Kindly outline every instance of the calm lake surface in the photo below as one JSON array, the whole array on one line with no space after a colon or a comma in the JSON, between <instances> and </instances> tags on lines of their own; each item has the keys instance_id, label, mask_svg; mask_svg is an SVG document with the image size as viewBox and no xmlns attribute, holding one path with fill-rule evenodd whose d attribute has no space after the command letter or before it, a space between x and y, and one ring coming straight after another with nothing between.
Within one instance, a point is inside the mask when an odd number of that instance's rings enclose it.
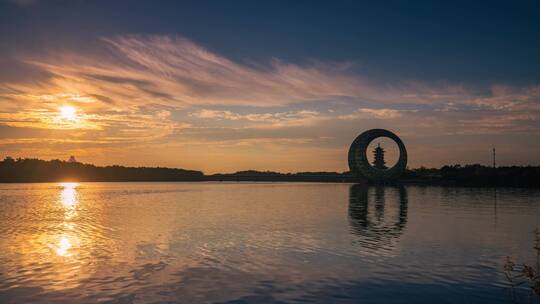
<instances>
[{"instance_id":1,"label":"calm lake surface","mask_svg":"<svg viewBox=\"0 0 540 304\"><path fill-rule=\"evenodd\" d=\"M511 303L510 292L502 271L507 254L522 262L535 263L534 230L540 227L540 191L521 189L483 189L424 187L370 187L344 184L272 183L52 183L48 184L0 184L0 303L265 303L269 302L368 303Z\"/></svg>"}]
</instances>

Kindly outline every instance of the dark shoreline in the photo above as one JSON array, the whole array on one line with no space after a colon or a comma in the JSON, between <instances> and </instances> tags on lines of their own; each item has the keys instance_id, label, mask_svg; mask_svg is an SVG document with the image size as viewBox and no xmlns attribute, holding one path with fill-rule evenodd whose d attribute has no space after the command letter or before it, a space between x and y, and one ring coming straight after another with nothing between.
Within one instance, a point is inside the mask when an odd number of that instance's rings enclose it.
<instances>
[{"instance_id":1,"label":"dark shoreline","mask_svg":"<svg viewBox=\"0 0 540 304\"><path fill-rule=\"evenodd\" d=\"M283 173L267 171L263 172L251 170L225 174L219 174L205 175L202 171L157 167L139 167L107 166L103 167L75 162L69 162L57 160L46 161L37 159L17 159L7 158L0 162L0 183L38 183L71 181L88 182L205 182L209 181L220 182L307 182L330 183L358 183L371 184L364 179L353 176L350 172L311 172ZM472 187L504 187L527 188L540 188L540 166L524 166L500 167L494 168L475 164L462 166L460 165L444 166L438 169L432 168L407 169L400 179L385 184L393 184Z\"/></svg>"}]
</instances>

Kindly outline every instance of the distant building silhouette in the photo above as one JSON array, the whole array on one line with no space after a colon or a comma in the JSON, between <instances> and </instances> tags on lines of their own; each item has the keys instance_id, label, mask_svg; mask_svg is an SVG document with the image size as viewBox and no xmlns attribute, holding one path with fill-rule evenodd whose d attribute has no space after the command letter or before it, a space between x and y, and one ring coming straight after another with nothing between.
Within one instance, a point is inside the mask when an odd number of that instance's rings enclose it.
<instances>
[{"instance_id":1,"label":"distant building silhouette","mask_svg":"<svg viewBox=\"0 0 540 304\"><path fill-rule=\"evenodd\" d=\"M353 176L359 180L367 180L379 183L398 179L407 169L407 151L405 145L399 137L391 131L383 129L370 129L362 133L355 138L349 149L348 158L349 169ZM375 159L372 163L368 158L368 149L371 142L380 137L389 138L397 144L399 151L399 157L396 163L390 168L386 167L384 159L384 150L379 146L373 151Z\"/></svg>"},{"instance_id":2,"label":"distant building silhouette","mask_svg":"<svg viewBox=\"0 0 540 304\"><path fill-rule=\"evenodd\" d=\"M71 156L70 157L68 161L70 163L77 163L78 162L74 156L73 155Z\"/></svg>"},{"instance_id":3,"label":"distant building silhouette","mask_svg":"<svg viewBox=\"0 0 540 304\"><path fill-rule=\"evenodd\" d=\"M375 168L383 170L387 168L385 164L384 155L385 152L383 148L380 147L380 142L377 147L373 150L374 158L373 165Z\"/></svg>"}]
</instances>

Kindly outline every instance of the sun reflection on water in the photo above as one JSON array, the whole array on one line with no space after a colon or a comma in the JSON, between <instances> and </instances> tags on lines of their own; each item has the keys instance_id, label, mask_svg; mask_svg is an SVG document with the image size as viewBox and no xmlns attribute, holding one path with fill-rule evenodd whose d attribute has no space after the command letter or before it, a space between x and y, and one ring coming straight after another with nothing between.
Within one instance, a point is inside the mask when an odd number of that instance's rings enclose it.
<instances>
[{"instance_id":1,"label":"sun reflection on water","mask_svg":"<svg viewBox=\"0 0 540 304\"><path fill-rule=\"evenodd\" d=\"M56 250L57 255L62 256L69 256L71 255L69 251L69 250L72 246L72 245L69 239L67 236L62 236L59 241L58 246L58 247Z\"/></svg>"},{"instance_id":2,"label":"sun reflection on water","mask_svg":"<svg viewBox=\"0 0 540 304\"><path fill-rule=\"evenodd\" d=\"M63 188L60 195L60 201L62 205L66 208L72 208L78 203L77 192L76 188L77 188L79 184L77 183L69 182L67 183L60 183L60 184Z\"/></svg>"},{"instance_id":3,"label":"sun reflection on water","mask_svg":"<svg viewBox=\"0 0 540 304\"><path fill-rule=\"evenodd\" d=\"M60 194L60 203L64 211L64 221L62 225L64 229L55 246L55 251L58 256L67 257L71 256L73 254L72 249L75 243L77 243L77 236L73 232L75 225L72 221L77 215L78 195L77 191L78 183L68 182L60 184L63 188Z\"/></svg>"}]
</instances>

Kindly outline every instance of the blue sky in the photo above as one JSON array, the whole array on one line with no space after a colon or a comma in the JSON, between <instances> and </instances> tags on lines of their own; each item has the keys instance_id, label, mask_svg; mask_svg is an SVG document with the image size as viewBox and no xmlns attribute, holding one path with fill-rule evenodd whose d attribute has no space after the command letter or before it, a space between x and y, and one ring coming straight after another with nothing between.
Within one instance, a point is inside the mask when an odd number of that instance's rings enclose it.
<instances>
[{"instance_id":1,"label":"blue sky","mask_svg":"<svg viewBox=\"0 0 540 304\"><path fill-rule=\"evenodd\" d=\"M540 3L531 1L440 2L430 1L385 1L376 3L353 1L279 1L265 2L243 1L25 1L0 1L0 95L0 143L4 155L50 158L65 158L67 154L77 154L81 160L101 164L113 163L187 167L211 172L249 169L289 171L346 170L345 152L355 135L370 127L388 128L402 136L411 151L411 166L438 166L449 163L488 163L491 146L498 146L502 164L539 164L540 72ZM76 108L77 118L62 117L59 109L66 106Z\"/></svg>"}]
</instances>

